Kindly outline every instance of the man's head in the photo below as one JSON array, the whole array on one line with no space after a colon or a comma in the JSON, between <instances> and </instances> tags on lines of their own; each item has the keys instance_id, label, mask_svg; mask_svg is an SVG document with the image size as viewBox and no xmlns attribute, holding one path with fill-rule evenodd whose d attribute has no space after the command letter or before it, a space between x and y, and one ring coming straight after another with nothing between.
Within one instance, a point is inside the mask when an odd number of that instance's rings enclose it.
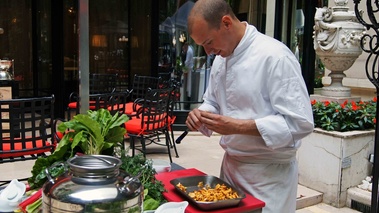
<instances>
[{"instance_id":1,"label":"man's head","mask_svg":"<svg viewBox=\"0 0 379 213\"><path fill-rule=\"evenodd\" d=\"M195 3L188 17L188 31L190 35L197 44L203 46L207 54L212 54L220 55L224 57L228 56L233 53L234 49L238 44L244 33L245 25L238 20L230 7L225 0L200 0Z\"/></svg>"}]
</instances>

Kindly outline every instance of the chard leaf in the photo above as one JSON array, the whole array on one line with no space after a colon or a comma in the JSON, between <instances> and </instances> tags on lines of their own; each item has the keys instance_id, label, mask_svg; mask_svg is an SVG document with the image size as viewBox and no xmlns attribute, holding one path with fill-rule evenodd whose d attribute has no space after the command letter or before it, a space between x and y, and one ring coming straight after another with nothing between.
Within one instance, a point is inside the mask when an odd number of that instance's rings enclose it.
<instances>
[{"instance_id":1,"label":"chard leaf","mask_svg":"<svg viewBox=\"0 0 379 213\"><path fill-rule=\"evenodd\" d=\"M104 139L106 142L115 143L122 142L126 133L126 129L119 126L117 126L109 130L107 135L106 135Z\"/></svg>"},{"instance_id":2,"label":"chard leaf","mask_svg":"<svg viewBox=\"0 0 379 213\"><path fill-rule=\"evenodd\" d=\"M76 133L73 139L71 146L71 150L73 151L80 143L81 142L83 141L83 131L79 131L81 132Z\"/></svg>"},{"instance_id":3,"label":"chard leaf","mask_svg":"<svg viewBox=\"0 0 379 213\"><path fill-rule=\"evenodd\" d=\"M75 131L79 130L83 130L87 131L90 136L97 142L95 143L101 145L101 143L103 143L104 136L101 133L101 127L99 123L98 122L94 122L88 115L80 114L77 115L73 117L79 122L79 123L80 124L75 127L80 129L74 129Z\"/></svg>"}]
</instances>

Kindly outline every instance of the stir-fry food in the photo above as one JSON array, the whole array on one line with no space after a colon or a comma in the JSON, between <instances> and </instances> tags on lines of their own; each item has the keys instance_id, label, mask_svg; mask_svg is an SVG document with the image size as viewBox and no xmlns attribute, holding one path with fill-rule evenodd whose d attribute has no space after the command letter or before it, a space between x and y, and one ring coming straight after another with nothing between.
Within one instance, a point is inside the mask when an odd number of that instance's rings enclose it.
<instances>
[{"instance_id":1,"label":"stir-fry food","mask_svg":"<svg viewBox=\"0 0 379 213\"><path fill-rule=\"evenodd\" d=\"M195 190L192 192L188 192L188 196L195 200L195 201L206 202L213 202L223 200L239 198L238 193L231 188L226 186L225 184L218 184L213 188L208 185L204 185L203 181L198 183L199 190ZM180 190L187 193L187 187L180 183L178 183L177 186Z\"/></svg>"}]
</instances>

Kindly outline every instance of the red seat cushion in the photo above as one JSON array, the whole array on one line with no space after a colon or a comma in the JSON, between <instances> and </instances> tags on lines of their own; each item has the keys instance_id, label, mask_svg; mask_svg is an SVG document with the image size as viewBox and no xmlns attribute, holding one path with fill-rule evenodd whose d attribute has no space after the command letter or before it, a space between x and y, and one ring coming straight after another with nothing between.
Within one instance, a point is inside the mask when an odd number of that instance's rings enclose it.
<instances>
[{"instance_id":1,"label":"red seat cushion","mask_svg":"<svg viewBox=\"0 0 379 213\"><path fill-rule=\"evenodd\" d=\"M68 105L69 108L72 109L76 109L77 107L77 102L70 102ZM91 110L97 109L95 107L96 101L89 101L90 106L89 107L90 111Z\"/></svg>"},{"instance_id":2,"label":"red seat cushion","mask_svg":"<svg viewBox=\"0 0 379 213\"><path fill-rule=\"evenodd\" d=\"M11 144L3 141L2 149L0 152L0 159L1 158L18 157L26 155L36 154L40 154L46 152L50 152L51 150L51 146L50 148L51 143L49 142L47 142L45 148L43 148L43 142L42 140L38 140L37 142L36 140L36 145L35 147L33 146L31 141L27 142L26 143L26 149L23 149L22 147L22 143L20 142L16 142L13 150L11 150ZM11 153L8 151L16 151L18 152L13 152ZM3 151L9 153L1 153ZM34 148L39 148L41 149L36 149ZM33 149L34 149L36 150L30 150Z\"/></svg>"},{"instance_id":3,"label":"red seat cushion","mask_svg":"<svg viewBox=\"0 0 379 213\"><path fill-rule=\"evenodd\" d=\"M62 139L64 135L64 133L57 131L56 134L59 139Z\"/></svg>"},{"instance_id":4,"label":"red seat cushion","mask_svg":"<svg viewBox=\"0 0 379 213\"><path fill-rule=\"evenodd\" d=\"M140 105L136 105L136 110L133 110L133 108L134 102L128 102L130 103L126 103L125 106L125 114L129 115L133 115L137 113L135 112L138 111L141 107Z\"/></svg>"},{"instance_id":5,"label":"red seat cushion","mask_svg":"<svg viewBox=\"0 0 379 213\"><path fill-rule=\"evenodd\" d=\"M125 123L125 127L128 135L129 134L133 134L138 135L148 134L150 133L146 132L147 128L147 124L145 122L143 128L141 125L141 118L134 118L126 122ZM166 124L162 123L156 123L152 126L154 124L149 124L150 126L150 128L148 129L152 130L154 126L155 129L156 128L157 129L162 127Z\"/></svg>"},{"instance_id":6,"label":"red seat cushion","mask_svg":"<svg viewBox=\"0 0 379 213\"><path fill-rule=\"evenodd\" d=\"M112 111L113 110L117 110L121 112L119 113L125 113L123 112L122 111L125 106L124 104L115 104L117 105L112 105L107 107L107 110Z\"/></svg>"}]
</instances>

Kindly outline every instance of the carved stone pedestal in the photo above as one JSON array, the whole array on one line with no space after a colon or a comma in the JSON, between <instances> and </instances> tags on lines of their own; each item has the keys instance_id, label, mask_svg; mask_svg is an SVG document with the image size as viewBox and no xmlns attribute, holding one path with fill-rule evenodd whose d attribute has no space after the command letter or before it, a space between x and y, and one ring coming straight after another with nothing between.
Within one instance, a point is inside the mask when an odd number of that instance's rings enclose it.
<instances>
[{"instance_id":1,"label":"carved stone pedestal","mask_svg":"<svg viewBox=\"0 0 379 213\"><path fill-rule=\"evenodd\" d=\"M360 45L361 39L365 33L365 29L362 24L359 23L355 15L354 11L349 11L346 0L335 0L336 6L331 8L317 8L315 15L314 38L314 49L325 67L330 70L331 84L327 87L323 87L321 94L325 96L336 97L349 97L351 94L350 88L342 86L342 80L345 76L344 71L350 68L358 57L362 52Z\"/></svg>"}]
</instances>

